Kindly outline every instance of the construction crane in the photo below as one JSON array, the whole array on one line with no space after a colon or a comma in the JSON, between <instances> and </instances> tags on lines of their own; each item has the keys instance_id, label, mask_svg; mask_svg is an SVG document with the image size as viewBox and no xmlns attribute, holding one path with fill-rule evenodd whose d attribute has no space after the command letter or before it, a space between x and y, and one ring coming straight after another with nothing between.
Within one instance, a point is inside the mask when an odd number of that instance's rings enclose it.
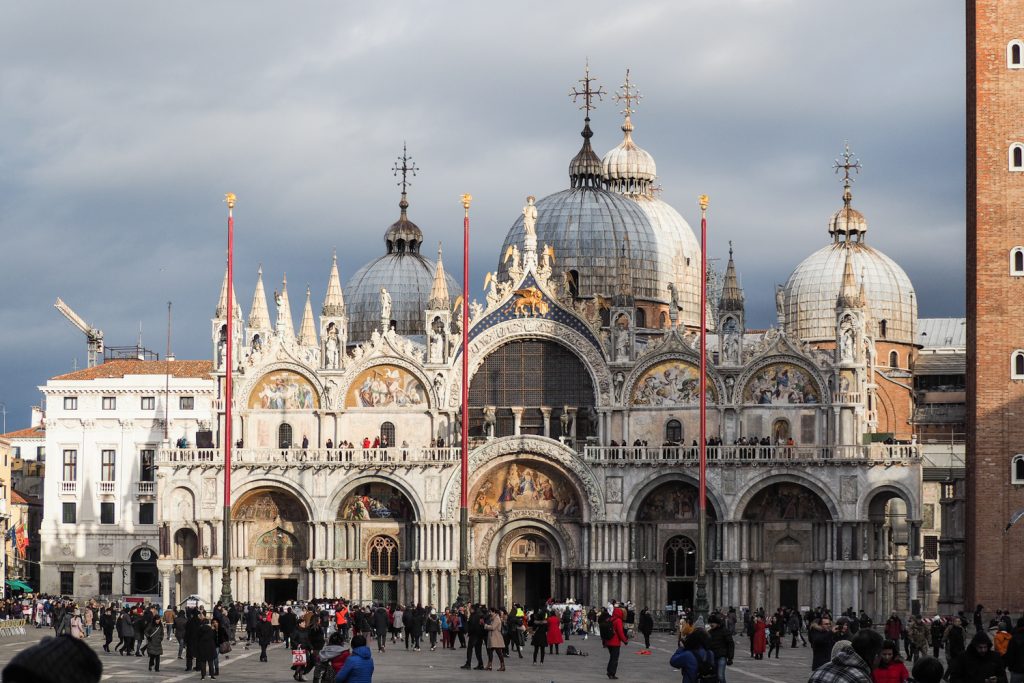
<instances>
[{"instance_id":1,"label":"construction crane","mask_svg":"<svg viewBox=\"0 0 1024 683\"><path fill-rule=\"evenodd\" d=\"M68 306L59 296L54 305L72 324L85 334L87 338L87 366L91 368L99 364L102 360L104 351L103 332L91 326Z\"/></svg>"}]
</instances>

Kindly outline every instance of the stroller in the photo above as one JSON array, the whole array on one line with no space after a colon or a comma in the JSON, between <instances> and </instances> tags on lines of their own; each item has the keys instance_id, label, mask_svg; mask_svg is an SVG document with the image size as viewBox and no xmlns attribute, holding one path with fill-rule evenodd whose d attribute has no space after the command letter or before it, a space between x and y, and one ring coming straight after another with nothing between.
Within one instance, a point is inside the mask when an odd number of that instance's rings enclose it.
<instances>
[{"instance_id":1,"label":"stroller","mask_svg":"<svg viewBox=\"0 0 1024 683\"><path fill-rule=\"evenodd\" d=\"M336 674L332 662L340 657L342 658L340 663L343 664L345 659L351 654L351 650L339 645L330 644L324 647L319 654L319 660L313 670L313 683L330 683L334 681Z\"/></svg>"}]
</instances>

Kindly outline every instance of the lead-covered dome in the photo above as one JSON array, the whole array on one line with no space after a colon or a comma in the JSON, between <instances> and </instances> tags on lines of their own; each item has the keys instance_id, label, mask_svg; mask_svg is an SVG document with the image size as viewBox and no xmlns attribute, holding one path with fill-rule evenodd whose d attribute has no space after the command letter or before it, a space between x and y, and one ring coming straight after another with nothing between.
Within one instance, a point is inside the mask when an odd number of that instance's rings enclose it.
<instances>
[{"instance_id":1,"label":"lead-covered dome","mask_svg":"<svg viewBox=\"0 0 1024 683\"><path fill-rule=\"evenodd\" d=\"M910 279L899 265L883 253L865 244L867 221L861 213L850 206L852 198L848 182L844 192L844 207L831 216L829 227L834 242L813 253L797 266L785 285L783 302L787 334L809 342L834 340L836 335L836 304L842 287L845 262L849 258L855 276L862 286L869 315L868 322L876 339L909 344L916 343L915 329L917 317L916 295Z\"/></svg>"},{"instance_id":2,"label":"lead-covered dome","mask_svg":"<svg viewBox=\"0 0 1024 683\"><path fill-rule=\"evenodd\" d=\"M373 331L381 329L381 288L386 289L391 299L391 319L397 333L404 336L425 336L425 312L428 308L434 277L435 263L421 255L423 233L408 217L407 210L409 205L404 191L400 203L400 217L386 232L387 253L365 265L349 279L344 289L344 295L349 321L349 343L359 343L370 339ZM449 291L454 296L461 294L461 287L449 276L445 275Z\"/></svg>"}]
</instances>

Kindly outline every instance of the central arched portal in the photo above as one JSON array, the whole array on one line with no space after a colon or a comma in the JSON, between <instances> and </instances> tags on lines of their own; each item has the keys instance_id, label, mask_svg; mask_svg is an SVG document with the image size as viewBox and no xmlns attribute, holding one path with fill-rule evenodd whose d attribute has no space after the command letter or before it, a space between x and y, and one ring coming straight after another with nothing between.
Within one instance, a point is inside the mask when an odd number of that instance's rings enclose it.
<instances>
[{"instance_id":1,"label":"central arched portal","mask_svg":"<svg viewBox=\"0 0 1024 683\"><path fill-rule=\"evenodd\" d=\"M504 551L499 557L503 558L506 580L504 590L510 601L531 608L542 606L551 598L556 597L555 576L557 570L561 568L556 545L548 534L536 527L526 527L515 531L503 539L502 547Z\"/></svg>"},{"instance_id":2,"label":"central arched portal","mask_svg":"<svg viewBox=\"0 0 1024 683\"><path fill-rule=\"evenodd\" d=\"M304 507L294 495L280 489L267 487L254 490L243 495L234 507L231 517L245 549L245 559L254 565L254 571L245 573L251 583L246 587L250 598L273 604L281 604L289 600L297 600L300 594L306 595L308 591L304 583L306 577L302 567L308 558L307 539L308 516Z\"/></svg>"}]
</instances>

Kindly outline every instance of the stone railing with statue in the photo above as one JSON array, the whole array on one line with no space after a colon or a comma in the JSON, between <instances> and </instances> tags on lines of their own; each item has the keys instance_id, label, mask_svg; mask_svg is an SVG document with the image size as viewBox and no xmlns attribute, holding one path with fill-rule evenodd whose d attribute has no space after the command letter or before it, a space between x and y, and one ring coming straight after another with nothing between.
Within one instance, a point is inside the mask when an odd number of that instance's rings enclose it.
<instances>
[{"instance_id":1,"label":"stone railing with statue","mask_svg":"<svg viewBox=\"0 0 1024 683\"><path fill-rule=\"evenodd\" d=\"M707 447L707 460L709 464L758 466L767 464L782 463L887 464L916 463L921 461L920 445L914 444L880 444L863 445L728 445ZM591 464L619 466L634 465L651 465L662 463L699 462L699 448L694 445L633 446L589 446L584 447L583 458Z\"/></svg>"},{"instance_id":2,"label":"stone railing with statue","mask_svg":"<svg viewBox=\"0 0 1024 683\"><path fill-rule=\"evenodd\" d=\"M457 447L401 447L373 448L340 447L328 448L234 448L231 453L233 467L291 466L298 467L318 466L348 468L368 468L431 465L453 465L459 462L461 450ZM159 466L174 467L178 466L221 467L224 463L224 452L220 449L198 448L173 448L159 451L157 462Z\"/></svg>"}]
</instances>

